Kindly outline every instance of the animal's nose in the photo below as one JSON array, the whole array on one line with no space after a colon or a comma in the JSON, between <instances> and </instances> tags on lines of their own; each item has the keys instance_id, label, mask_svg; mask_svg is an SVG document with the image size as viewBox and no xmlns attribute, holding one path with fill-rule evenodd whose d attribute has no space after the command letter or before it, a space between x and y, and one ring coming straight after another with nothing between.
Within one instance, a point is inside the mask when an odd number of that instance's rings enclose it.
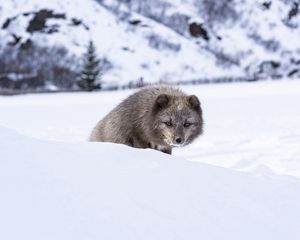
<instances>
[{"instance_id":1,"label":"animal's nose","mask_svg":"<svg viewBox=\"0 0 300 240\"><path fill-rule=\"evenodd\" d=\"M180 144L181 142L182 144L182 138L178 137L175 139L176 143Z\"/></svg>"}]
</instances>

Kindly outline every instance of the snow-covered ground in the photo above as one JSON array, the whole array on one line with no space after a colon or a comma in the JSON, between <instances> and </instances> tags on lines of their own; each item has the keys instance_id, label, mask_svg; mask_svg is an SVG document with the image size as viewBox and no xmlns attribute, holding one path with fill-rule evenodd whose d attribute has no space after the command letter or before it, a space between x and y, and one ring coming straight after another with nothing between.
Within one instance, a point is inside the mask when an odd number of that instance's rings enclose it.
<instances>
[{"instance_id":1,"label":"snow-covered ground","mask_svg":"<svg viewBox=\"0 0 300 240\"><path fill-rule=\"evenodd\" d=\"M205 133L193 145L175 151L173 157L153 150L134 149L126 146L106 143L91 143L86 141L89 133L94 124L122 99L129 95L132 91L63 94L30 95L9 97L0 97L0 163L0 239L186 239L298 239L300 231L300 109L300 81L265 82L182 87L186 92L198 95L202 103L205 121Z\"/></svg>"},{"instance_id":2,"label":"snow-covered ground","mask_svg":"<svg viewBox=\"0 0 300 240\"><path fill-rule=\"evenodd\" d=\"M190 92L196 91L202 100L206 122L204 137L199 139L196 143L187 148L178 150L176 154L191 160L204 162L220 166L241 170L269 173L274 172L278 174L286 174L300 177L300 109L299 105L300 101L300 81L287 81L285 82L273 82L245 83L231 85L203 86L194 91L192 87L187 89Z\"/></svg>"},{"instance_id":3,"label":"snow-covered ground","mask_svg":"<svg viewBox=\"0 0 300 240\"><path fill-rule=\"evenodd\" d=\"M188 93L197 94L202 103L204 112L205 128L204 136L200 137L197 141L188 147L176 149L174 154L195 161L199 161L224 167L250 171L274 172L280 174L286 174L300 177L300 110L299 106L300 98L300 81L266 82L192 86L182 88ZM123 99L134 91L119 91L115 92L81 93L75 94L56 94L30 95L10 97L0 97L0 125L13 129L22 134L48 140L65 141L86 141L93 126L106 114Z\"/></svg>"},{"instance_id":4,"label":"snow-covered ground","mask_svg":"<svg viewBox=\"0 0 300 240\"><path fill-rule=\"evenodd\" d=\"M0 141L1 148L0 175L0 239L12 240L27 239L33 240L48 239L64 240L107 239L139 239L148 240L159 239L163 240L208 239L250 239L282 239L297 240L300 232L300 181L291 177L265 176L260 177L199 163L194 163L151 150L139 150L120 145L89 143L61 143L44 141L21 136L1 128Z\"/></svg>"}]
</instances>

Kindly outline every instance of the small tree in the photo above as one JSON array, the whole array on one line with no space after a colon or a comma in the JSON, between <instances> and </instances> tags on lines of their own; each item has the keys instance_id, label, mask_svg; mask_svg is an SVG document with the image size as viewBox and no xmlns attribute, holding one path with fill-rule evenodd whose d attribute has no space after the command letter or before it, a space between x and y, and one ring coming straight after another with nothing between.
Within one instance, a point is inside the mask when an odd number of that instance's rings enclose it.
<instances>
[{"instance_id":1,"label":"small tree","mask_svg":"<svg viewBox=\"0 0 300 240\"><path fill-rule=\"evenodd\" d=\"M101 85L98 81L100 77L101 73L100 63L100 59L97 58L96 53L96 47L95 47L93 42L91 41L90 40L87 50L86 54L84 56L84 62L83 69L81 72L80 80L78 84L81 88L87 91L92 91L96 89L101 89Z\"/></svg>"}]
</instances>

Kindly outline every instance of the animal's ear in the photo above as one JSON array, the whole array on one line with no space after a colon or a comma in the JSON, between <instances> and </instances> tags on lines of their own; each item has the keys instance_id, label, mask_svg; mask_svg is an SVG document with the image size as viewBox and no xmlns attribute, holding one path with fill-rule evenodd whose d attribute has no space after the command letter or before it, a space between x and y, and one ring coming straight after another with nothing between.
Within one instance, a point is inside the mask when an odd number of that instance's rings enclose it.
<instances>
[{"instance_id":1,"label":"animal's ear","mask_svg":"<svg viewBox=\"0 0 300 240\"><path fill-rule=\"evenodd\" d=\"M170 101L170 96L166 94L162 94L158 96L155 102L155 109L158 110L162 109L168 106L168 105Z\"/></svg>"},{"instance_id":2,"label":"animal's ear","mask_svg":"<svg viewBox=\"0 0 300 240\"><path fill-rule=\"evenodd\" d=\"M201 106L200 102L197 96L193 95L189 96L188 97L188 101L191 107L196 110L200 110L200 106Z\"/></svg>"}]
</instances>

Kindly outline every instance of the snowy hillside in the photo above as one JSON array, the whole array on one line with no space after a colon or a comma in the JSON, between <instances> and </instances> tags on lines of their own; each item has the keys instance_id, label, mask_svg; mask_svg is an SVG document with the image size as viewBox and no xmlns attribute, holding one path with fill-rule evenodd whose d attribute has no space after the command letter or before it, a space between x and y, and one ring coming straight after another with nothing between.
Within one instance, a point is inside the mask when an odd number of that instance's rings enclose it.
<instances>
[{"instance_id":1,"label":"snowy hillside","mask_svg":"<svg viewBox=\"0 0 300 240\"><path fill-rule=\"evenodd\" d=\"M295 1L249 1L210 1L155 0L147 1L75 0L69 1L7 0L0 3L0 78L0 86L10 88L29 88L34 86L43 89L72 89L81 65L80 58L86 49L88 43L91 39L96 45L99 57L103 60L103 82L110 86L118 86L139 81L150 82L166 81L170 82L227 78L266 78L299 77L300 59L299 3ZM54 70L43 69L52 64ZM34 83L20 82L25 78ZM60 47L66 48L66 54ZM15 69L9 66L16 64Z\"/></svg>"},{"instance_id":2,"label":"snowy hillside","mask_svg":"<svg viewBox=\"0 0 300 240\"><path fill-rule=\"evenodd\" d=\"M123 20L107 9L92 0L60 1L56 0L46 1L27 0L15 1L11 0L1 6L1 17L0 21L2 45L13 44L16 48L27 46L28 42L46 46L61 45L67 48L71 53L75 53L79 57L85 52L89 40L93 40L97 47L99 55L106 58L114 66L103 77L103 81L122 85L131 81L137 81L141 78L148 82L156 82L160 80L169 81L177 81L183 79L190 79L207 76L218 77L229 75L229 71L215 65L216 57L201 49L187 39L179 35L170 29L154 21L135 14L125 16ZM241 71L234 67L232 71L240 75ZM131 21L140 21L139 26L134 25ZM44 27L40 22L44 20Z\"/></svg>"},{"instance_id":3,"label":"snowy hillside","mask_svg":"<svg viewBox=\"0 0 300 240\"><path fill-rule=\"evenodd\" d=\"M294 240L298 239L300 232L300 180L291 177L269 176L256 176L199 163L194 163L151 150L139 150L120 145L92 143L67 143L51 142L34 139L17 134L4 128L0 128L0 187L1 191L0 206L0 238L8 240L27 239L35 240L44 239L66 240L101 239L166 239L179 240L204 238L208 240L228 239L237 240L269 239L280 240L285 239Z\"/></svg>"}]
</instances>

